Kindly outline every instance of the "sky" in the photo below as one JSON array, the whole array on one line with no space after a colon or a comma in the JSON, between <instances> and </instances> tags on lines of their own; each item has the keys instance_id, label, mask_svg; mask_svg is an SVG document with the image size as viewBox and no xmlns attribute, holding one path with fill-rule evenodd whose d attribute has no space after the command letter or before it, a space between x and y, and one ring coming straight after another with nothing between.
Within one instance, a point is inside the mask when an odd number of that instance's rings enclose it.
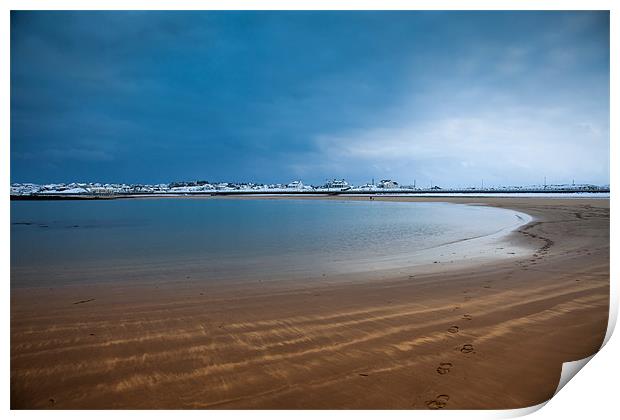
<instances>
[{"instance_id":1,"label":"sky","mask_svg":"<svg viewBox=\"0 0 620 420\"><path fill-rule=\"evenodd\" d=\"M421 186L531 185L545 182L609 184L609 12L473 12L246 12L168 11L118 12L12 11L11 16L11 182L80 182L162 183L191 180L273 183L297 180L319 185L334 177L358 184L385 179Z\"/></svg>"}]
</instances>

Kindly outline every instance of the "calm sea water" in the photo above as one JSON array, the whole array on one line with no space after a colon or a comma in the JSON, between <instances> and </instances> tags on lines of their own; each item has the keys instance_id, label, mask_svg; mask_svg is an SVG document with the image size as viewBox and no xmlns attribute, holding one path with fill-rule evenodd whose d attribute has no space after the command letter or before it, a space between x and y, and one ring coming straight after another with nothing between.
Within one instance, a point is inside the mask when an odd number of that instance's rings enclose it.
<instances>
[{"instance_id":1,"label":"calm sea water","mask_svg":"<svg viewBox=\"0 0 620 420\"><path fill-rule=\"evenodd\" d=\"M121 281L126 279L159 280L186 274L206 280L260 276L268 278L341 272L353 265L389 259L454 241L491 234L519 222L514 212L501 209L440 203L404 203L369 201L171 199L135 199L131 200L11 202L11 285L17 287L96 281Z\"/></svg>"}]
</instances>

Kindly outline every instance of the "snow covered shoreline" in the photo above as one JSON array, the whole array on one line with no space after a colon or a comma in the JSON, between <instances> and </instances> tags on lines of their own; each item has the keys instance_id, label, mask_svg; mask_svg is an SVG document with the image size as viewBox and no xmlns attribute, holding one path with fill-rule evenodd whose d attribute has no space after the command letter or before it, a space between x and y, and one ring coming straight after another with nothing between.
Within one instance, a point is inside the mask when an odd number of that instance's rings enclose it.
<instances>
[{"instance_id":1,"label":"snow covered shoreline","mask_svg":"<svg viewBox=\"0 0 620 420\"><path fill-rule=\"evenodd\" d=\"M147 196L226 195L306 195L310 194L359 195L387 195L444 196L521 196L558 194L563 197L570 195L577 197L583 195L590 197L599 196L608 199L610 190L609 185L569 184L520 186L474 187L469 188L432 186L424 188L402 185L390 180L382 180L378 184L350 185L344 180L333 180L319 186L305 184L299 180L286 184L227 183L210 183L203 181L181 182L165 184L142 184L58 183L54 184L12 183L10 190L11 197L34 197L51 198L59 196L68 197L109 198Z\"/></svg>"}]
</instances>

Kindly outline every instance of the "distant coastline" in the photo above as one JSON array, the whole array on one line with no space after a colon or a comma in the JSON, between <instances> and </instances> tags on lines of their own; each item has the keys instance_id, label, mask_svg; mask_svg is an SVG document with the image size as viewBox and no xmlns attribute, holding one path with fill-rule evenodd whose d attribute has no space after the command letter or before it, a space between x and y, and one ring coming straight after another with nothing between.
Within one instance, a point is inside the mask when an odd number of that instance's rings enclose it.
<instances>
[{"instance_id":1,"label":"distant coastline","mask_svg":"<svg viewBox=\"0 0 620 420\"><path fill-rule=\"evenodd\" d=\"M344 180L332 180L321 186L305 185L299 180L288 184L218 183L213 185L204 181L150 185L146 184L110 184L88 183L54 184L41 185L29 183L14 183L11 187L11 200L40 200L107 199L155 197L220 196L251 195L257 196L276 195L304 196L311 195L363 195L367 196L396 195L429 196L437 197L446 196L521 196L525 195L542 196L557 194L563 197L580 196L609 198L610 185L574 184L543 185L455 188L442 188L438 186L423 188L412 186L402 186L392 180L383 180L377 184L367 184L359 186L350 185Z\"/></svg>"}]
</instances>

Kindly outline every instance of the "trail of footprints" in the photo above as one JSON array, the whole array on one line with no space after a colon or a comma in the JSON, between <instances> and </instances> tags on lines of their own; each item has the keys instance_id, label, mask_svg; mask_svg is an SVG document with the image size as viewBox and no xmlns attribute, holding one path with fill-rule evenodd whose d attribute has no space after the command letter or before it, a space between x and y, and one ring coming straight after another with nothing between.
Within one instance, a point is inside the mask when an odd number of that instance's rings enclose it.
<instances>
[{"instance_id":1,"label":"trail of footprints","mask_svg":"<svg viewBox=\"0 0 620 420\"><path fill-rule=\"evenodd\" d=\"M545 243L533 254L533 258L526 262L520 261L516 263L521 266L524 270L528 270L527 267L535 265L547 255L550 248L554 245L554 241L550 239L540 235L533 233L529 232L529 230L537 226L542 224L544 222L534 222L519 230L517 232L535 239L543 241Z\"/></svg>"},{"instance_id":2,"label":"trail of footprints","mask_svg":"<svg viewBox=\"0 0 620 420\"><path fill-rule=\"evenodd\" d=\"M442 409L446 407L450 397L446 394L441 394L430 400L424 402L428 409ZM440 375L444 375L449 374L454 365L452 362L440 362L435 371ZM458 351L463 354L475 354L474 347L471 343L466 343L457 347ZM447 329L447 333L454 335L460 331L460 326L453 325ZM463 314L461 319L467 321L471 321L473 317L469 314ZM455 309L461 309L458 305Z\"/></svg>"},{"instance_id":3,"label":"trail of footprints","mask_svg":"<svg viewBox=\"0 0 620 420\"><path fill-rule=\"evenodd\" d=\"M550 247L554 244L551 240L526 231L542 222L538 222L528 226L519 232L529 236L535 239L539 239L545 242L543 246L536 251L529 263L536 264L536 261L541 259L547 254ZM428 409L442 409L446 407L450 398L448 394L441 394L432 399L424 402ZM452 362L440 362L436 369L437 374L442 375L449 374L451 370L454 366ZM469 343L465 343L456 347L456 350L465 355L476 354L473 344ZM461 329L456 325L452 325L447 330L447 334L456 335ZM472 315L466 313L460 318L464 321L470 321L473 319ZM465 302L471 300L472 296L467 296L471 290L463 290ZM491 289L490 282L486 282L482 287L486 289ZM459 310L461 306L455 306L454 310ZM528 265L519 262L524 268Z\"/></svg>"},{"instance_id":4,"label":"trail of footprints","mask_svg":"<svg viewBox=\"0 0 620 420\"><path fill-rule=\"evenodd\" d=\"M531 259L527 262L516 262L526 271L530 265L535 265L548 254L549 250L554 244L552 240L528 231L544 222L533 222L517 232L544 242L544 244L533 254ZM447 406L450 396L446 394L441 394L432 399L424 402L429 409L442 409ZM437 374L442 375L449 374L454 365L452 362L440 362L436 369ZM468 355L476 353L473 344L467 343L455 347L462 354ZM459 326L453 325L446 330L450 334L457 334L460 330ZM584 214L580 212L574 214L577 219L583 219L592 216L592 214ZM461 319L465 321L471 321L473 317L469 314L463 314ZM591 255L591 250L586 249L577 253ZM488 281L482 288L491 288ZM464 301L470 300L471 296L465 296ZM463 293L467 295L470 291L466 289ZM459 310L461 306L457 306L452 310ZM508 274L509 279L513 274ZM512 251L508 254L514 254Z\"/></svg>"}]
</instances>

